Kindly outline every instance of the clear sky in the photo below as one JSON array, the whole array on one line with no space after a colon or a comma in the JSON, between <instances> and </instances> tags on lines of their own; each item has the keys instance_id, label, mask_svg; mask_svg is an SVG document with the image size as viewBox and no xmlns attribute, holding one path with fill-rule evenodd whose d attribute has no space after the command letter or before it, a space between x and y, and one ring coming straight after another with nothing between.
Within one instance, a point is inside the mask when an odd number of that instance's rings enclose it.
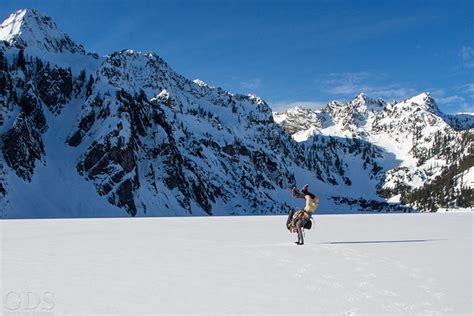
<instances>
[{"instance_id":1,"label":"clear sky","mask_svg":"<svg viewBox=\"0 0 474 316\"><path fill-rule=\"evenodd\" d=\"M53 18L60 28L88 50L104 55L127 48L157 52L177 71L190 79L199 79L232 92L257 94L269 102L274 109L281 109L299 103L305 105L318 106L332 100L348 101L362 91L372 97L382 97L388 101L402 99L426 91L431 92L444 112L474 111L474 0L416 1L418 0L294 1L222 1L94 0L69 1L51 0L30 1L16 0L1 0L0 15L4 19L12 12L22 8L35 8Z\"/></svg>"}]
</instances>

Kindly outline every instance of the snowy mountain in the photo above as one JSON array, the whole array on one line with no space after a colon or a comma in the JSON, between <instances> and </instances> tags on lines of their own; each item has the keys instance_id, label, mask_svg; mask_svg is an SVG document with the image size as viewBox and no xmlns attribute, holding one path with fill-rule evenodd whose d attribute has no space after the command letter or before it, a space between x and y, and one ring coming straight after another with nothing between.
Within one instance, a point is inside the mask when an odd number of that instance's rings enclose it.
<instances>
[{"instance_id":1,"label":"snowy mountain","mask_svg":"<svg viewBox=\"0 0 474 316\"><path fill-rule=\"evenodd\" d=\"M19 10L0 25L0 133L1 137L0 200L1 217L149 216L174 215L264 214L282 213L303 203L291 198L289 189L307 182L320 198L319 212L398 211L412 210L389 198L400 194L400 183L419 187L430 176L441 174L443 166L459 160L459 155L444 163L438 162L447 156L443 153L432 159L425 151L442 141L456 152L466 147L457 137L466 131L454 131L441 117L434 103L425 102L409 113L403 109L428 96L390 106L379 100L371 100L362 95L349 104L332 102L325 110L313 113L299 109L293 113L295 125L291 130L285 120L275 116L266 102L257 96L235 94L208 85L201 80L191 81L178 74L157 54L125 50L102 57L87 52L57 28L52 19L34 10ZM405 152L414 126L423 131L438 131L442 136L426 142L418 137L415 149ZM393 132L393 143L385 144L382 139ZM394 126L391 117L397 117L402 124ZM413 124L412 111L421 121ZM423 160L423 168L417 168L416 163ZM449 141L444 136L445 131L449 133ZM438 167L427 167L436 162Z\"/></svg>"},{"instance_id":2,"label":"snowy mountain","mask_svg":"<svg viewBox=\"0 0 474 316\"><path fill-rule=\"evenodd\" d=\"M269 213L280 213L288 210L287 198L277 197L297 183L292 169L296 145L283 130L273 122L272 113L266 102L255 96L236 95L200 82L195 83L177 74L156 54L126 50L101 58L83 52L50 19L33 10L21 10L11 15L1 26L3 44L0 51L2 122L2 212L3 217L81 216L158 215ZM67 58L53 58L44 52L61 53L66 52Z\"/></svg>"},{"instance_id":3,"label":"snowy mountain","mask_svg":"<svg viewBox=\"0 0 474 316\"><path fill-rule=\"evenodd\" d=\"M307 147L312 146L322 136L328 136L337 139L355 139L366 142L381 149L382 163L377 165L372 163L372 167L382 172L377 188L378 194L392 201L400 201L422 209L433 210L440 208L472 207L474 179L472 175L474 162L472 155L473 127L472 123L473 118L466 114L462 116L449 116L442 113L429 93L424 93L409 99L388 104L381 99L372 99L363 94L358 95L353 101L347 103L331 102L321 110L298 108L291 109L283 113L274 113L275 121L282 125L298 141ZM419 192L425 187L441 180L444 184L435 191L432 187L416 199L411 192ZM450 174L447 181L446 173ZM345 159L344 154L339 159Z\"/></svg>"},{"instance_id":4,"label":"snowy mountain","mask_svg":"<svg viewBox=\"0 0 474 316\"><path fill-rule=\"evenodd\" d=\"M446 115L445 118L448 123L454 128L458 130L462 130L469 129L474 127L474 113L458 113L456 114Z\"/></svg>"}]
</instances>

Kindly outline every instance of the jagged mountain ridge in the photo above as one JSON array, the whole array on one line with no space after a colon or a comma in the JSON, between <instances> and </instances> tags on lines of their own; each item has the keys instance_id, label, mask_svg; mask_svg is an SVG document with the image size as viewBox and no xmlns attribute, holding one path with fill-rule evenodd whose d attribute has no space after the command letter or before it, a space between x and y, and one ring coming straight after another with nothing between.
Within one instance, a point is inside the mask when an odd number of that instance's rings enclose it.
<instances>
[{"instance_id":1,"label":"jagged mountain ridge","mask_svg":"<svg viewBox=\"0 0 474 316\"><path fill-rule=\"evenodd\" d=\"M471 196L474 179L472 179L472 162L473 118L466 114L460 117L443 114L430 94L425 92L415 97L398 102L387 103L381 99L372 99L363 94L358 95L353 101L345 103L333 101L319 111L297 107L282 113L274 113L275 121L279 122L295 139L303 143L317 135L335 136L363 140L382 148L388 153L392 153L396 161L388 162L384 168L384 176L378 186L378 193L386 198L397 201L410 202L413 206L421 207L420 203L408 197L413 190L427 185L445 173L451 166L462 165L466 168L458 172L467 172L466 179L461 181L459 174L448 173L453 176L452 185L445 188L446 196L452 196L447 201L431 204L428 209L434 210L440 207L458 207L455 202L461 194ZM472 207L472 198L462 199L462 207Z\"/></svg>"}]
</instances>

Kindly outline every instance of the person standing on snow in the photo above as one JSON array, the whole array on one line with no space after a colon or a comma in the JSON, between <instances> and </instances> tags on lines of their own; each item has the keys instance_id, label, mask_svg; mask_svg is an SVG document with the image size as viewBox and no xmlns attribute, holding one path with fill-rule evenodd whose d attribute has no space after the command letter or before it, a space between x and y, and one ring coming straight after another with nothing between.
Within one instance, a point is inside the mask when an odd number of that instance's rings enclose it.
<instances>
[{"instance_id":1,"label":"person standing on snow","mask_svg":"<svg viewBox=\"0 0 474 316\"><path fill-rule=\"evenodd\" d=\"M305 199L306 203L305 207L301 210L295 213L291 211L288 219L287 226L290 231L298 233L298 241L294 243L298 245L303 245L304 243L302 228L312 227L308 224L311 224L311 218L318 205L319 201L317 197L312 193L308 191L309 184L305 184L300 193L295 186L292 190L292 196L298 198Z\"/></svg>"}]
</instances>

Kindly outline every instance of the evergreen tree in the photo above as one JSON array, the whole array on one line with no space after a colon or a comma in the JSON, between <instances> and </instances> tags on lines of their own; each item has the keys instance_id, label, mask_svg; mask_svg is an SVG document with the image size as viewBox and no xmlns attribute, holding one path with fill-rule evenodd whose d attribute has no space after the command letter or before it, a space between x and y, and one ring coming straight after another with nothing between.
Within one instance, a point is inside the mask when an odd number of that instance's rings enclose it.
<instances>
[{"instance_id":1,"label":"evergreen tree","mask_svg":"<svg viewBox=\"0 0 474 316\"><path fill-rule=\"evenodd\" d=\"M18 54L17 61L16 59L16 64L19 69L25 70L26 65L26 61L24 55L24 51L25 50L21 49Z\"/></svg>"},{"instance_id":2,"label":"evergreen tree","mask_svg":"<svg viewBox=\"0 0 474 316\"><path fill-rule=\"evenodd\" d=\"M86 72L83 68L80 72L79 77L78 75L78 80L79 80L81 84L85 82L86 78Z\"/></svg>"},{"instance_id":3,"label":"evergreen tree","mask_svg":"<svg viewBox=\"0 0 474 316\"><path fill-rule=\"evenodd\" d=\"M92 75L92 73L89 78L89 80L86 87L86 96L88 96L92 95L92 87L94 83L94 79Z\"/></svg>"}]
</instances>

